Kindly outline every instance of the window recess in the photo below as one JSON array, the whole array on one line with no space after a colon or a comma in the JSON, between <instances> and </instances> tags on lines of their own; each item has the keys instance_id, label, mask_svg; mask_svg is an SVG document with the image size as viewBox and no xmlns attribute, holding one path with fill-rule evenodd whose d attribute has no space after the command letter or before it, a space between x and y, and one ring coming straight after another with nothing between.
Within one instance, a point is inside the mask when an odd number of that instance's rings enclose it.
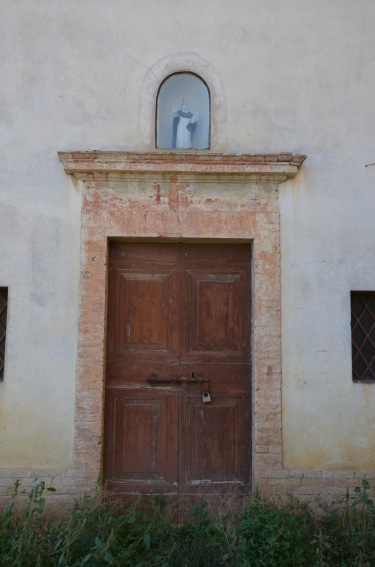
<instances>
[{"instance_id":1,"label":"window recess","mask_svg":"<svg viewBox=\"0 0 375 567\"><path fill-rule=\"evenodd\" d=\"M4 378L5 353L6 333L7 314L8 296L8 288L4 287L0 287L0 380L1 382Z\"/></svg>"},{"instance_id":2,"label":"window recess","mask_svg":"<svg viewBox=\"0 0 375 567\"><path fill-rule=\"evenodd\" d=\"M352 343L352 376L354 382L371 383L375 383L375 292L363 291L351 291L351 321Z\"/></svg>"}]
</instances>

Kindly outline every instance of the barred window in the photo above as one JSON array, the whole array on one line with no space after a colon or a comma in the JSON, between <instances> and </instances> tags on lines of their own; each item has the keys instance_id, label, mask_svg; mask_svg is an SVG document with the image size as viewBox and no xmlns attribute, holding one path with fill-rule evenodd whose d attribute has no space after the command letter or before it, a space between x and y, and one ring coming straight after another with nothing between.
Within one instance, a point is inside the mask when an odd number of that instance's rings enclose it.
<instances>
[{"instance_id":1,"label":"barred window","mask_svg":"<svg viewBox=\"0 0 375 567\"><path fill-rule=\"evenodd\" d=\"M352 372L354 382L375 382L375 292L363 292L353 291L351 294L351 320L352 342Z\"/></svg>"},{"instance_id":2,"label":"barred window","mask_svg":"<svg viewBox=\"0 0 375 567\"><path fill-rule=\"evenodd\" d=\"M7 311L8 297L8 288L4 287L0 287L0 380L4 379L5 350L6 334Z\"/></svg>"}]
</instances>

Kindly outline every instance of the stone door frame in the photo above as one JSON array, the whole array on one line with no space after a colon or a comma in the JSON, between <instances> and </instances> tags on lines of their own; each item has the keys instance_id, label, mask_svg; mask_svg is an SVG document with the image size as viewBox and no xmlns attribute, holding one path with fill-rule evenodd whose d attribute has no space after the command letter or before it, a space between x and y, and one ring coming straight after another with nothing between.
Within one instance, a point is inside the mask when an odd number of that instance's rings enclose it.
<instances>
[{"instance_id":1,"label":"stone door frame","mask_svg":"<svg viewBox=\"0 0 375 567\"><path fill-rule=\"evenodd\" d=\"M280 231L278 193L280 183L295 176L306 156L287 154L236 155L180 152L149 153L105 152L59 152L65 171L79 179L82 190L82 210L79 335L76 398L74 467L85 480L87 488L95 487L102 470L103 416L105 373L107 267L108 240L113 239L161 239L167 241L191 240L195 242L252 242L252 320L251 333L252 371L252 438L253 488L282 470L281 404Z\"/></svg>"}]
</instances>

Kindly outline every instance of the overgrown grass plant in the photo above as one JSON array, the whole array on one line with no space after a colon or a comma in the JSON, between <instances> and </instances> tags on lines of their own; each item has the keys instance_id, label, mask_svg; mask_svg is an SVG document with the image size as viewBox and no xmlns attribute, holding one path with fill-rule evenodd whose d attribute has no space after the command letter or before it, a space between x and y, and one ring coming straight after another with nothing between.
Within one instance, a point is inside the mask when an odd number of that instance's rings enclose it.
<instances>
[{"instance_id":1,"label":"overgrown grass plant","mask_svg":"<svg viewBox=\"0 0 375 567\"><path fill-rule=\"evenodd\" d=\"M105 567L110 566L133 567L262 567L345 566L364 567L375 566L375 508L372 489L367 480L363 479L361 485L346 493L337 507L320 515L315 515L308 506L292 501L283 504L265 500L257 493L251 496L215 499L222 505L214 505L211 498L193 503L185 516L165 497L158 495L146 507L139 502L123 507L103 501L99 496L84 496L78 500L67 518L55 523L44 517L49 492L55 491L43 482L36 483L30 492L21 513L18 508L20 485L16 483L13 497L0 513L0 567Z\"/></svg>"}]
</instances>

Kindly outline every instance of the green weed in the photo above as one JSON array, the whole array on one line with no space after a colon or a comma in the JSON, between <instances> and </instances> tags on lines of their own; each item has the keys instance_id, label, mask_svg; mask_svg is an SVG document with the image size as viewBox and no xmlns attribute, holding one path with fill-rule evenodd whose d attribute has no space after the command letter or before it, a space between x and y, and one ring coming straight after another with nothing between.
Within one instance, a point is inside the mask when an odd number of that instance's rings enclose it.
<instances>
[{"instance_id":1,"label":"green weed","mask_svg":"<svg viewBox=\"0 0 375 567\"><path fill-rule=\"evenodd\" d=\"M313 520L312 515L307 506L303 506L291 503L281 506L273 502L263 500L257 493L251 500L248 508L240 519L237 527L238 541L236 566L243 566L254 565L268 567L313 565L315 557L310 545L313 533Z\"/></svg>"},{"instance_id":2,"label":"green weed","mask_svg":"<svg viewBox=\"0 0 375 567\"><path fill-rule=\"evenodd\" d=\"M85 496L77 500L69 516L57 523L46 519L44 510L49 492L54 490L43 482L37 483L30 492L21 512L18 503L20 484L16 481L13 497L0 513L0 566L5 567L117 567L258 567L296 567L313 566L320 567L341 566L367 567L375 565L375 506L370 485L364 478L359 486L345 494L336 509L317 516L307 506L291 501L283 505L261 499L259 494L227 501L225 505L214 506L212 500L193 503L182 522L180 512L163 496L155 496L146 506L141 502L122 507L102 502L98 496Z\"/></svg>"}]
</instances>

